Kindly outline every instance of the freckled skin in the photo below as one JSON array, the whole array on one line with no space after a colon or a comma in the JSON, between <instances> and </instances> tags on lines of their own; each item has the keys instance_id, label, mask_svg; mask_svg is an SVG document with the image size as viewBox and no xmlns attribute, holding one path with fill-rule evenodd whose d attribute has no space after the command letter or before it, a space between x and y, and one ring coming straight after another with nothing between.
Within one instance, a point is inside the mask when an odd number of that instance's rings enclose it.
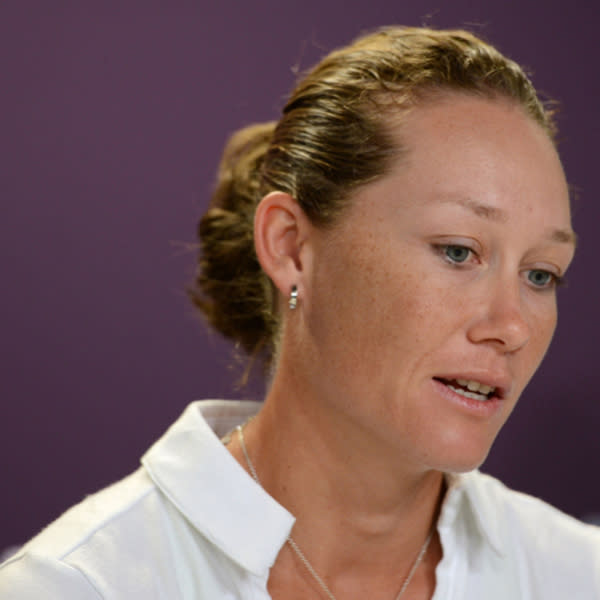
<instances>
[{"instance_id":1,"label":"freckled skin","mask_svg":"<svg viewBox=\"0 0 600 600\"><path fill-rule=\"evenodd\" d=\"M363 439L366 448L394 453L402 464L425 470L462 471L477 467L485 458L494 439L541 360L551 340L556 322L555 292L551 289L536 289L526 277L531 268L563 272L572 258L573 245L548 240L548 231L570 229L568 190L556 151L542 129L513 104L453 94L442 100L414 110L396 135L410 151L386 176L355 193L354 203L333 231L315 231L312 241L315 259L305 293L302 320L288 325L296 340L294 360L299 372L309 373L306 403L318 402L321 416L354 440ZM502 374L511 382L501 409L487 420L462 413L441 398L432 386L432 378L463 371ZM462 266L451 264L440 249L433 248L441 237L445 243L474 243L478 252ZM489 220L448 199L456 197L477 201L504 210L504 220ZM285 346L281 363L287 363Z\"/></svg>"}]
</instances>

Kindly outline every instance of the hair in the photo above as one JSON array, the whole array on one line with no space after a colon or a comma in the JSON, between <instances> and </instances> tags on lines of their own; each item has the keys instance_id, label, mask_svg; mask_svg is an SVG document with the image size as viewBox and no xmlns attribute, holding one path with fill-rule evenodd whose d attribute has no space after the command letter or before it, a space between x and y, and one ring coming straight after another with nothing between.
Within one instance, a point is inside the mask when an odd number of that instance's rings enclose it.
<instances>
[{"instance_id":1,"label":"hair","mask_svg":"<svg viewBox=\"0 0 600 600\"><path fill-rule=\"evenodd\" d=\"M391 163L403 150L387 125L386 118L447 92L464 93L495 99L506 99L518 105L554 139L555 129L552 112L541 101L523 69L490 45L466 31L417 28L389 27L361 37L349 45L329 54L299 81L284 107L279 121L252 125L235 132L227 143L218 171L217 184L208 210L197 225L200 247L198 272L189 296L214 328L254 357L261 356L267 369L275 358L280 319L277 309L277 291L258 263L254 248L253 225L255 208L264 195L275 190L291 194L315 226L326 227L333 225L350 201L352 192L386 173Z\"/></svg>"}]
</instances>

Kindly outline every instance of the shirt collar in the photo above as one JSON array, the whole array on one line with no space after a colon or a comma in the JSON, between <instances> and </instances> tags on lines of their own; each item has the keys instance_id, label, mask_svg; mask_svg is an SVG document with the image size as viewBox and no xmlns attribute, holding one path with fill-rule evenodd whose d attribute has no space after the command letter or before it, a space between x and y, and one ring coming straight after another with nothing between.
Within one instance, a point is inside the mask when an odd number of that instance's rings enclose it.
<instances>
[{"instance_id":1,"label":"shirt collar","mask_svg":"<svg viewBox=\"0 0 600 600\"><path fill-rule=\"evenodd\" d=\"M182 415L142 458L142 463L156 485L195 527L203 535L244 568L257 575L264 575L273 564L294 523L294 517L259 486L246 472L218 439L259 411L261 402L206 400L190 404ZM455 530L456 519L467 518L473 521L480 536L500 555L504 554L504 544L489 477L475 471L470 473L446 475L447 491L439 518L438 529Z\"/></svg>"},{"instance_id":2,"label":"shirt collar","mask_svg":"<svg viewBox=\"0 0 600 600\"><path fill-rule=\"evenodd\" d=\"M462 518L470 519L474 524L479 535L502 557L505 553L505 543L500 527L501 520L496 511L497 502L490 484L492 478L477 471L467 473L457 474L446 474L447 491L439 521L439 528L453 527L457 519Z\"/></svg>"},{"instance_id":3,"label":"shirt collar","mask_svg":"<svg viewBox=\"0 0 600 600\"><path fill-rule=\"evenodd\" d=\"M257 575L264 575L273 564L294 523L294 517L262 489L244 470L223 445L219 437L257 412L261 404L256 402L207 400L191 404L165 434L143 456L142 463L156 485L204 537L208 539L243 568Z\"/></svg>"}]
</instances>

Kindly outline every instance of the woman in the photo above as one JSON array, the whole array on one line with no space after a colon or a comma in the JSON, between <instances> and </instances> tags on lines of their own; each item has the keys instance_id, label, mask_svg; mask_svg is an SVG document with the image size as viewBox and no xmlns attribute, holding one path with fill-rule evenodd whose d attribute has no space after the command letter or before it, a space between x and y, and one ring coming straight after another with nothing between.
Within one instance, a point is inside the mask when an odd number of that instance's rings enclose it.
<instances>
[{"instance_id":1,"label":"woman","mask_svg":"<svg viewBox=\"0 0 600 600\"><path fill-rule=\"evenodd\" d=\"M294 90L279 122L249 127L234 136L225 150L213 203L198 227L203 251L193 299L217 329L265 363L271 380L264 404L210 401L193 404L148 452L139 471L67 512L0 570L1 598L242 598L417 599L600 598L600 533L476 471L546 351L556 324L556 288L573 257L575 236L571 228L567 184L553 141L554 124L520 67L466 31L390 28L367 36L325 58Z\"/></svg>"}]
</instances>

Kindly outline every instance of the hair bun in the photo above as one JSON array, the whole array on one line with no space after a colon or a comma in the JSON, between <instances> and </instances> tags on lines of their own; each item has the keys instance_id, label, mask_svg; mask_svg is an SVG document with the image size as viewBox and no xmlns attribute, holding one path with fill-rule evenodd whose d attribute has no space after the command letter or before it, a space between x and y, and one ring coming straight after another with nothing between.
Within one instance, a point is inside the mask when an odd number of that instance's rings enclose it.
<instances>
[{"instance_id":1,"label":"hair bun","mask_svg":"<svg viewBox=\"0 0 600 600\"><path fill-rule=\"evenodd\" d=\"M272 297L271 284L259 265L254 248L253 227L255 209L262 196L261 189L261 166L271 140L276 123L270 122L248 126L234 133L226 144L218 172L217 183L207 212L199 222L198 233L201 249L198 273L189 294L193 302L204 314L210 324L223 335L239 344L250 355L263 350L267 351L270 345L265 343L272 338L276 329L276 319L271 309Z\"/></svg>"}]
</instances>

